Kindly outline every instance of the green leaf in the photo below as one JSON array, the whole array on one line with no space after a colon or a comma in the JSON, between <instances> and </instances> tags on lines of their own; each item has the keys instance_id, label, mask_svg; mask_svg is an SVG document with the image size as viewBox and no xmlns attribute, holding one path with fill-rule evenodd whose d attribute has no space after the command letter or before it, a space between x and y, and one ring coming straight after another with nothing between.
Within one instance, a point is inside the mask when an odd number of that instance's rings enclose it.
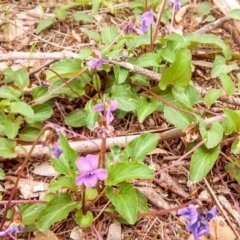
<instances>
[{"instance_id":1,"label":"green leaf","mask_svg":"<svg viewBox=\"0 0 240 240\"><path fill-rule=\"evenodd\" d=\"M138 100L138 99L137 95L132 93L130 89L129 85L114 85L112 89L112 98L117 100L119 105L118 108L126 112L132 111L135 112L137 108Z\"/></svg>"},{"instance_id":2,"label":"green leaf","mask_svg":"<svg viewBox=\"0 0 240 240\"><path fill-rule=\"evenodd\" d=\"M20 125L22 124L23 120L21 116L18 116L16 119L9 116L5 118L5 122L4 127L6 136L11 139L13 139L17 136L19 129Z\"/></svg>"},{"instance_id":3,"label":"green leaf","mask_svg":"<svg viewBox=\"0 0 240 240\"><path fill-rule=\"evenodd\" d=\"M90 55L91 57L92 51L89 49L81 49L79 53L79 59L84 60L88 58Z\"/></svg>"},{"instance_id":4,"label":"green leaf","mask_svg":"<svg viewBox=\"0 0 240 240\"><path fill-rule=\"evenodd\" d=\"M185 128L191 124L191 123L196 122L196 118L192 115L182 112L178 110L176 110L169 106L165 105L164 108L164 116L166 119L168 121L178 128L182 130L182 131L186 129ZM179 107L185 109L187 108ZM186 110L190 111L189 109Z\"/></svg>"},{"instance_id":5,"label":"green leaf","mask_svg":"<svg viewBox=\"0 0 240 240\"><path fill-rule=\"evenodd\" d=\"M231 148L232 153L236 154L240 154L240 140L238 139L237 139L232 143Z\"/></svg>"},{"instance_id":6,"label":"green leaf","mask_svg":"<svg viewBox=\"0 0 240 240\"><path fill-rule=\"evenodd\" d=\"M232 134L234 132L240 132L240 114L233 110L225 110L224 112L226 116L222 124L222 125L224 129L224 133L227 135Z\"/></svg>"},{"instance_id":7,"label":"green leaf","mask_svg":"<svg viewBox=\"0 0 240 240\"><path fill-rule=\"evenodd\" d=\"M137 220L137 207L138 209L137 202L137 196L135 190L131 184L126 182L121 182L123 183L120 183L117 191L112 187L107 187L106 191L106 195L116 209L124 218L129 224L134 224Z\"/></svg>"},{"instance_id":8,"label":"green leaf","mask_svg":"<svg viewBox=\"0 0 240 240\"><path fill-rule=\"evenodd\" d=\"M115 27L111 26L107 27L106 27L102 30L101 35L101 36L103 43L107 44L105 45L109 45L112 44L115 40L116 42L116 39L118 35L117 29Z\"/></svg>"},{"instance_id":9,"label":"green leaf","mask_svg":"<svg viewBox=\"0 0 240 240\"><path fill-rule=\"evenodd\" d=\"M168 48L162 48L164 49L160 49L159 52L159 53L163 59L171 63L173 63L175 59L175 52Z\"/></svg>"},{"instance_id":10,"label":"green leaf","mask_svg":"<svg viewBox=\"0 0 240 240\"><path fill-rule=\"evenodd\" d=\"M116 65L114 65L114 75L116 80L118 84L120 84L124 83L128 75L129 71L128 69L122 68Z\"/></svg>"},{"instance_id":11,"label":"green leaf","mask_svg":"<svg viewBox=\"0 0 240 240\"><path fill-rule=\"evenodd\" d=\"M82 29L81 31L88 35L89 38L97 42L100 42L101 38L101 37L97 32L90 30L86 29Z\"/></svg>"},{"instance_id":12,"label":"green leaf","mask_svg":"<svg viewBox=\"0 0 240 240\"><path fill-rule=\"evenodd\" d=\"M162 59L161 60L161 55L156 53L148 53L141 55L137 60L137 64L135 64L141 67L159 67Z\"/></svg>"},{"instance_id":13,"label":"green leaf","mask_svg":"<svg viewBox=\"0 0 240 240\"><path fill-rule=\"evenodd\" d=\"M5 131L4 126L6 117L4 113L1 111L0 112L0 135L5 135Z\"/></svg>"},{"instance_id":14,"label":"green leaf","mask_svg":"<svg viewBox=\"0 0 240 240\"><path fill-rule=\"evenodd\" d=\"M154 175L152 170L147 166L143 164L134 162L122 162L124 163L119 163L108 167L108 177L106 181L105 180L106 185L110 186L115 185L121 182L130 180L141 179L149 179L153 178Z\"/></svg>"},{"instance_id":15,"label":"green leaf","mask_svg":"<svg viewBox=\"0 0 240 240\"><path fill-rule=\"evenodd\" d=\"M82 21L92 23L94 22L93 18L89 15L83 12L76 12L78 13L74 13L72 16L73 20L78 21Z\"/></svg>"},{"instance_id":16,"label":"green leaf","mask_svg":"<svg viewBox=\"0 0 240 240\"><path fill-rule=\"evenodd\" d=\"M209 107L221 96L222 92L220 89L212 89L208 91L204 98L205 98L205 103L206 107Z\"/></svg>"},{"instance_id":17,"label":"green leaf","mask_svg":"<svg viewBox=\"0 0 240 240\"><path fill-rule=\"evenodd\" d=\"M27 103L23 102L12 102L10 106L11 108L11 112L14 113L18 113L28 118L33 118L34 116L34 112L31 106L30 107Z\"/></svg>"},{"instance_id":18,"label":"green leaf","mask_svg":"<svg viewBox=\"0 0 240 240\"><path fill-rule=\"evenodd\" d=\"M146 154L154 150L158 141L160 138L157 134L147 133L148 134L143 134L140 136L136 138L128 144L124 151L127 152L130 157L133 161L142 162L146 156Z\"/></svg>"},{"instance_id":19,"label":"green leaf","mask_svg":"<svg viewBox=\"0 0 240 240\"><path fill-rule=\"evenodd\" d=\"M94 91L95 89L98 93L101 89L101 80L98 74L94 74L93 77L93 83Z\"/></svg>"},{"instance_id":20,"label":"green leaf","mask_svg":"<svg viewBox=\"0 0 240 240\"><path fill-rule=\"evenodd\" d=\"M0 168L0 180L4 180L5 176L5 175L4 171Z\"/></svg>"},{"instance_id":21,"label":"green leaf","mask_svg":"<svg viewBox=\"0 0 240 240\"><path fill-rule=\"evenodd\" d=\"M30 204L23 204L19 205L19 210L22 216L24 226L25 225L31 225L36 224L36 220L41 212L45 206L45 204L41 203L36 203L32 204L28 203Z\"/></svg>"},{"instance_id":22,"label":"green leaf","mask_svg":"<svg viewBox=\"0 0 240 240\"><path fill-rule=\"evenodd\" d=\"M223 50L227 49L227 47L225 43L218 37L212 34L200 34L188 33L190 34L186 34L185 37L186 40L190 41L195 44L202 44L206 45L215 46L222 49ZM224 51L223 54L224 52L226 59L227 57Z\"/></svg>"},{"instance_id":23,"label":"green leaf","mask_svg":"<svg viewBox=\"0 0 240 240\"><path fill-rule=\"evenodd\" d=\"M205 18L204 22L212 22L216 20L216 19L213 15L209 15Z\"/></svg>"},{"instance_id":24,"label":"green leaf","mask_svg":"<svg viewBox=\"0 0 240 240\"><path fill-rule=\"evenodd\" d=\"M77 223L82 227L85 228L91 226L92 223L94 218L93 219L93 215L92 212L88 211L87 212L84 216L83 212L82 214L82 210L77 210L75 214L75 218Z\"/></svg>"},{"instance_id":25,"label":"green leaf","mask_svg":"<svg viewBox=\"0 0 240 240\"><path fill-rule=\"evenodd\" d=\"M38 135L40 130L36 128L32 127L27 127L23 129L22 129L20 133L19 132L19 137L21 140L28 141L35 141Z\"/></svg>"},{"instance_id":26,"label":"green leaf","mask_svg":"<svg viewBox=\"0 0 240 240\"><path fill-rule=\"evenodd\" d=\"M0 138L0 157L7 158L14 158L18 155L14 152L14 150L16 146L16 142L12 140L4 138Z\"/></svg>"},{"instance_id":27,"label":"green leaf","mask_svg":"<svg viewBox=\"0 0 240 240\"><path fill-rule=\"evenodd\" d=\"M31 117L27 118L27 122L30 123L41 122L48 119L52 116L53 110L48 104L45 103L41 104L33 106L34 116L30 118Z\"/></svg>"},{"instance_id":28,"label":"green leaf","mask_svg":"<svg viewBox=\"0 0 240 240\"><path fill-rule=\"evenodd\" d=\"M85 118L86 126L90 129L94 128L95 125L99 118L99 113L94 111L93 112L93 107L94 105L92 101L88 101L86 105L85 106L85 113L86 111L85 115L86 119Z\"/></svg>"},{"instance_id":29,"label":"green leaf","mask_svg":"<svg viewBox=\"0 0 240 240\"><path fill-rule=\"evenodd\" d=\"M27 69L20 69L16 71L15 70L14 77L14 84L17 86L22 90L27 86L28 86L29 82L29 76L27 71L25 70Z\"/></svg>"},{"instance_id":30,"label":"green leaf","mask_svg":"<svg viewBox=\"0 0 240 240\"><path fill-rule=\"evenodd\" d=\"M211 9L212 8L210 3L208 2L201 2L198 7L198 13L204 16L204 15L208 15L210 13Z\"/></svg>"},{"instance_id":31,"label":"green leaf","mask_svg":"<svg viewBox=\"0 0 240 240\"><path fill-rule=\"evenodd\" d=\"M206 139L205 146L208 148L213 148L217 146L221 141L223 137L223 128L221 124L217 122L214 122L211 126L209 130L206 130L204 120L200 121L200 128L199 128L201 135L203 139Z\"/></svg>"},{"instance_id":32,"label":"green leaf","mask_svg":"<svg viewBox=\"0 0 240 240\"><path fill-rule=\"evenodd\" d=\"M76 190L77 188L76 184L75 183L75 179L71 177L65 176L61 177L60 177L56 180L52 181L49 185L49 190L52 191L57 191L62 189L65 188L73 190Z\"/></svg>"},{"instance_id":33,"label":"green leaf","mask_svg":"<svg viewBox=\"0 0 240 240\"><path fill-rule=\"evenodd\" d=\"M50 66L50 69L54 70L56 72L64 78L68 78L79 72L82 67L81 64L81 60L77 59L67 59L55 63ZM47 80L60 79L55 73L49 70L47 70L46 73L46 78Z\"/></svg>"},{"instance_id":34,"label":"green leaf","mask_svg":"<svg viewBox=\"0 0 240 240\"><path fill-rule=\"evenodd\" d=\"M64 121L66 125L73 127L80 127L85 126L86 122L85 121L85 111L82 109L78 110L76 110L70 113L65 116L65 120Z\"/></svg>"},{"instance_id":35,"label":"green leaf","mask_svg":"<svg viewBox=\"0 0 240 240\"><path fill-rule=\"evenodd\" d=\"M61 193L57 195L49 202L41 212L38 219L38 229L43 232L48 230L53 224L66 218L71 211L79 206L80 202L76 202L72 201L71 196L69 193Z\"/></svg>"},{"instance_id":36,"label":"green leaf","mask_svg":"<svg viewBox=\"0 0 240 240\"><path fill-rule=\"evenodd\" d=\"M135 189L135 190L137 197L137 205L138 209L137 212L140 213L145 213L149 211L148 204L145 196L137 189Z\"/></svg>"},{"instance_id":37,"label":"green leaf","mask_svg":"<svg viewBox=\"0 0 240 240\"><path fill-rule=\"evenodd\" d=\"M197 183L201 181L208 173L212 168L219 155L220 151L220 146L218 146L212 149L211 150L206 148L205 146L201 146L196 150L194 152L191 159L190 168L190 179L195 183Z\"/></svg>"},{"instance_id":38,"label":"green leaf","mask_svg":"<svg viewBox=\"0 0 240 240\"><path fill-rule=\"evenodd\" d=\"M129 50L130 52L139 47L145 45L150 45L150 37L148 37L145 33L144 35L136 36L133 37L133 39L129 40L127 43L128 52Z\"/></svg>"},{"instance_id":39,"label":"green leaf","mask_svg":"<svg viewBox=\"0 0 240 240\"><path fill-rule=\"evenodd\" d=\"M159 84L159 86L163 91L169 85L173 85L176 87L186 88L188 85L191 79L191 52L187 49L180 49L176 54L176 58L172 65L164 71L161 80Z\"/></svg>"},{"instance_id":40,"label":"green leaf","mask_svg":"<svg viewBox=\"0 0 240 240\"><path fill-rule=\"evenodd\" d=\"M85 198L87 201L91 201L97 198L98 197L98 193L97 189L93 188L86 188L85 197Z\"/></svg>"},{"instance_id":41,"label":"green leaf","mask_svg":"<svg viewBox=\"0 0 240 240\"><path fill-rule=\"evenodd\" d=\"M41 21L38 25L36 29L36 34L38 34L43 30L49 27L54 24L55 21L54 18L48 17L50 18L47 18Z\"/></svg>"},{"instance_id":42,"label":"green leaf","mask_svg":"<svg viewBox=\"0 0 240 240\"><path fill-rule=\"evenodd\" d=\"M145 119L148 116L152 113L157 109L159 105L159 101L158 100L154 98L150 98L146 95L141 95L139 99L138 107L137 110L137 114L139 122L142 123Z\"/></svg>"},{"instance_id":43,"label":"green leaf","mask_svg":"<svg viewBox=\"0 0 240 240\"><path fill-rule=\"evenodd\" d=\"M18 101L21 95L21 91L18 90L8 86L1 86L0 89L0 98L3 99L7 99L11 101L12 100Z\"/></svg>"},{"instance_id":44,"label":"green leaf","mask_svg":"<svg viewBox=\"0 0 240 240\"><path fill-rule=\"evenodd\" d=\"M234 62L228 65L226 63L226 59L223 57L219 55L217 55L213 63L212 69L211 72L211 77L214 78L218 77L223 73L228 73L234 70L235 68L236 70L237 64Z\"/></svg>"},{"instance_id":45,"label":"green leaf","mask_svg":"<svg viewBox=\"0 0 240 240\"><path fill-rule=\"evenodd\" d=\"M67 11L63 9L59 8L56 8L55 11L54 11L58 18L58 19L63 21L64 20L67 18Z\"/></svg>"},{"instance_id":46,"label":"green leaf","mask_svg":"<svg viewBox=\"0 0 240 240\"><path fill-rule=\"evenodd\" d=\"M34 100L35 100L42 97L46 94L47 94L48 90L48 86L38 86L40 87L35 87L31 90L31 94L32 94Z\"/></svg>"},{"instance_id":47,"label":"green leaf","mask_svg":"<svg viewBox=\"0 0 240 240\"><path fill-rule=\"evenodd\" d=\"M60 156L58 160L52 159L52 163L55 170L60 173L63 174L65 174L71 177L74 177L74 172L76 169L75 161L79 156L70 146L66 138L60 133L60 145L63 152Z\"/></svg>"},{"instance_id":48,"label":"green leaf","mask_svg":"<svg viewBox=\"0 0 240 240\"><path fill-rule=\"evenodd\" d=\"M231 77L224 73L221 73L223 74L219 74L221 75L219 76L224 90L229 97L231 95L234 94L235 90L235 86L231 78Z\"/></svg>"},{"instance_id":49,"label":"green leaf","mask_svg":"<svg viewBox=\"0 0 240 240\"><path fill-rule=\"evenodd\" d=\"M178 101L186 106L186 107L191 109L193 105L198 103L202 101L202 99L201 95L193 86L189 85L188 85L186 89L183 90L185 91L180 90L177 88L173 87L172 90L173 95L176 101Z\"/></svg>"},{"instance_id":50,"label":"green leaf","mask_svg":"<svg viewBox=\"0 0 240 240\"><path fill-rule=\"evenodd\" d=\"M227 13L227 16L234 19L239 20L240 20L240 9L235 9Z\"/></svg>"}]
</instances>

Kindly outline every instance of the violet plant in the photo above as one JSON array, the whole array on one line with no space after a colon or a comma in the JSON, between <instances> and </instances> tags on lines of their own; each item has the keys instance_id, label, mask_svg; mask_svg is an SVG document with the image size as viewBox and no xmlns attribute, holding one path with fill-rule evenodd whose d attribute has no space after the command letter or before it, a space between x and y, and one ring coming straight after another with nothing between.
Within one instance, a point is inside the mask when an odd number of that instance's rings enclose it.
<instances>
[{"instance_id":1,"label":"violet plant","mask_svg":"<svg viewBox=\"0 0 240 240\"><path fill-rule=\"evenodd\" d=\"M98 50L81 49L78 59L66 59L52 64L46 72L46 81L51 82L50 86L38 86L31 92L32 100L32 106L24 102L24 90L30 83L27 71L23 70L14 71L10 70L4 72L5 85L0 88L1 105L0 120L4 127L0 127L0 144L6 151L0 152L0 157L11 158L17 157L14 149L17 144L14 138L18 137L23 140L35 141L44 124L53 114L53 99L64 96L69 102L73 100L82 100L77 109L66 115L63 124L74 129L84 127L95 138L101 138L102 143L106 143L106 138L115 137L116 132L114 123L118 121L125 127L124 117L131 114L136 122L143 123L153 113L161 113L165 121L188 135L193 144L197 145L200 138L205 139L204 143L192 154L190 166L190 180L196 183L201 181L213 167L218 158L221 151L221 141L231 135L240 131L239 120L240 116L239 112L224 106L224 116L220 123L216 121L209 126L205 121L204 110L195 107L201 105L207 110L222 94L221 89L212 89L203 98L192 81L192 53L198 45L215 47L221 54L215 56L211 72L211 77L221 80L222 87L227 96L233 95L235 87L229 74L238 67L231 57L231 53L225 43L217 37L211 34L173 34L155 38L146 34L154 21L156 3L150 1L146 6L142 1L138 6L139 16L141 23L131 23L124 34L124 26L119 32L119 27L107 26L99 34L87 31L83 33L94 42ZM71 212L76 223L82 227L87 227L94 223L94 217L100 212L116 214L123 221L129 224L135 224L143 215L149 211L146 198L135 188L134 181L141 179L152 179L155 173L144 161L148 153L155 149L159 140L159 134L143 134L132 141L123 148L119 146L111 146L109 151L105 144L100 144L96 153L80 153L71 148L70 141L61 132L56 136L45 136L44 145L50 147L51 159L52 166L59 175L57 179L52 180L49 186L51 193L46 194L44 203L40 202L36 204L22 204L20 208L25 226L32 225L42 231L47 231L54 223L64 220ZM210 230L207 222L216 215L215 207L207 213L204 220L193 205L181 210L179 214L189 218L188 231L192 232L196 239ZM111 58L120 57L123 52L127 53L126 67L114 63ZM234 167L238 182L240 173L237 160L232 157L228 167L229 172ZM6 230L2 230L0 234L4 235L22 230L22 225L18 226L13 223ZM166 4L165 8L173 7L177 11L181 6L180 1L170 1L171 5ZM232 145L232 153L239 154L239 140L235 139ZM104 198L109 201L109 206L103 210L100 204ZM156 22L155 30L158 31L160 23ZM96 58L89 58L94 51ZM197 136L191 139L193 131ZM145 73L155 73L148 77ZM145 92L143 86L148 87ZM14 87L9 86L9 81ZM191 144L189 139L186 144ZM164 101L160 102L159 97Z\"/></svg>"}]
</instances>

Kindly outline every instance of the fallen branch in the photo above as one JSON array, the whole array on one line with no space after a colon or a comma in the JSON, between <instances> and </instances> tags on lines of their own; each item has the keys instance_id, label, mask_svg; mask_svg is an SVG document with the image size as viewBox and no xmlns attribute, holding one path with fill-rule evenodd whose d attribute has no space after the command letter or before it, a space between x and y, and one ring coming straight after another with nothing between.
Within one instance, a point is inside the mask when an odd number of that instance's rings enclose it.
<instances>
[{"instance_id":1,"label":"fallen branch","mask_svg":"<svg viewBox=\"0 0 240 240\"><path fill-rule=\"evenodd\" d=\"M79 153L84 153L95 152L99 151L99 147L97 146L101 146L102 140L103 139L94 139L96 140L86 141L79 141L69 142L70 146L76 151ZM142 135L140 134L136 135L126 136L120 136L112 138L107 138L106 141L106 149L109 149L111 146L116 145L120 146L121 148L125 147L129 142ZM166 140L173 139L185 136L185 135L186 134L179 129L175 128L161 133L155 133L158 134L160 138L160 142ZM38 144L34 149L31 156L36 157L41 157L44 155L49 155L49 152L47 148L43 148L41 144ZM15 149L16 154L20 157L25 157L27 152L28 153L32 146L33 145L26 145L24 147L26 151L23 151L22 148L21 148L17 146ZM220 115L205 120L207 127L211 125L214 122L221 122L225 119L225 115Z\"/></svg>"},{"instance_id":2,"label":"fallen branch","mask_svg":"<svg viewBox=\"0 0 240 240\"><path fill-rule=\"evenodd\" d=\"M194 33L198 34L202 34L205 33L210 32L214 29L220 26L224 23L232 19L227 16L223 16L225 17L220 18L217 20L204 26L201 28L193 32Z\"/></svg>"}]
</instances>

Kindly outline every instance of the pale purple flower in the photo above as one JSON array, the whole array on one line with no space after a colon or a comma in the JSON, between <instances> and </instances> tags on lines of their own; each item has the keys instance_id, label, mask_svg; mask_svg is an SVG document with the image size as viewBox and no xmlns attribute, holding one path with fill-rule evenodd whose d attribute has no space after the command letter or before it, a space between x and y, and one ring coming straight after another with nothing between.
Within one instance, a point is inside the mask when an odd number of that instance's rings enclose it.
<instances>
[{"instance_id":1,"label":"pale purple flower","mask_svg":"<svg viewBox=\"0 0 240 240\"><path fill-rule=\"evenodd\" d=\"M59 144L57 143L53 144L52 147L51 152L53 157L57 159L59 159L60 156L63 152Z\"/></svg>"},{"instance_id":2,"label":"pale purple flower","mask_svg":"<svg viewBox=\"0 0 240 240\"><path fill-rule=\"evenodd\" d=\"M75 181L76 185L84 185L87 187L94 187L96 184L98 180L104 181L108 176L108 173L106 169L100 168L98 168L99 158L98 156L90 154L89 154L85 157L79 157L76 161L76 163L77 167L81 174L79 177L77 177Z\"/></svg>"},{"instance_id":3,"label":"pale purple flower","mask_svg":"<svg viewBox=\"0 0 240 240\"><path fill-rule=\"evenodd\" d=\"M0 236L4 236L15 233L20 232L22 232L24 228L23 224L18 221L15 221L11 223L6 230L2 231L0 231Z\"/></svg>"},{"instance_id":4,"label":"pale purple flower","mask_svg":"<svg viewBox=\"0 0 240 240\"><path fill-rule=\"evenodd\" d=\"M189 222L187 226L187 230L193 234L194 238L194 240L199 240L199 237L209 232L210 230L210 228L207 221L209 221L216 216L217 212L217 210L216 206L213 206L211 210L207 212L204 219L202 219L202 217L194 205L188 205L190 206L179 210L178 213L178 214L183 216L189 219Z\"/></svg>"},{"instance_id":5,"label":"pale purple flower","mask_svg":"<svg viewBox=\"0 0 240 240\"><path fill-rule=\"evenodd\" d=\"M104 59L103 60L101 54L98 50L94 50L94 52L97 57L97 59L94 59L87 61L87 64L90 68L95 69L100 68L103 66L101 65L107 64L110 62Z\"/></svg>"},{"instance_id":6,"label":"pale purple flower","mask_svg":"<svg viewBox=\"0 0 240 240\"><path fill-rule=\"evenodd\" d=\"M170 6L176 10L180 10L181 6L181 4L180 0L170 0Z\"/></svg>"},{"instance_id":7,"label":"pale purple flower","mask_svg":"<svg viewBox=\"0 0 240 240\"><path fill-rule=\"evenodd\" d=\"M132 32L137 32L137 29L133 26L134 25L130 23L130 24L127 25L125 29L125 33L128 34Z\"/></svg>"},{"instance_id":8,"label":"pale purple flower","mask_svg":"<svg viewBox=\"0 0 240 240\"><path fill-rule=\"evenodd\" d=\"M106 119L107 123L108 124L112 122L114 118L112 112L113 111L115 111L118 107L118 101L116 100L112 100L108 101L104 101L104 103L95 105L93 108L94 111L100 112L104 112L105 114Z\"/></svg>"},{"instance_id":9,"label":"pale purple flower","mask_svg":"<svg viewBox=\"0 0 240 240\"><path fill-rule=\"evenodd\" d=\"M144 33L148 31L148 29L152 23L154 19L153 13L149 11L148 11L144 13L143 13L141 17L142 24L141 25L140 30Z\"/></svg>"}]
</instances>

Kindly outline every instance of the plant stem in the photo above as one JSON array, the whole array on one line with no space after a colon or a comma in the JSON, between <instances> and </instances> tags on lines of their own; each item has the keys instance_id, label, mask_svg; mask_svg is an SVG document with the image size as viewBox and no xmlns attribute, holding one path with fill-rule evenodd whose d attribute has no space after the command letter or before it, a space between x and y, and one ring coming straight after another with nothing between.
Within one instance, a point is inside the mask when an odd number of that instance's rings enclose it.
<instances>
[{"instance_id":1,"label":"plant stem","mask_svg":"<svg viewBox=\"0 0 240 240\"><path fill-rule=\"evenodd\" d=\"M160 24L161 19L163 14L166 3L166 0L163 0L161 6L159 10L157 19L154 32L152 42L155 43L157 36L158 31ZM150 50L153 51L153 48Z\"/></svg>"},{"instance_id":2,"label":"plant stem","mask_svg":"<svg viewBox=\"0 0 240 240\"><path fill-rule=\"evenodd\" d=\"M7 202L5 211L4 212L0 228L2 229L3 226L6 219L6 216L8 211L10 207L10 205L14 197L16 192L17 186L24 170L33 151L35 147L39 141L43 133L49 128L53 128L52 125L48 124L44 126L39 133L31 148L25 158L17 177L16 182L15 182L9 198Z\"/></svg>"}]
</instances>

